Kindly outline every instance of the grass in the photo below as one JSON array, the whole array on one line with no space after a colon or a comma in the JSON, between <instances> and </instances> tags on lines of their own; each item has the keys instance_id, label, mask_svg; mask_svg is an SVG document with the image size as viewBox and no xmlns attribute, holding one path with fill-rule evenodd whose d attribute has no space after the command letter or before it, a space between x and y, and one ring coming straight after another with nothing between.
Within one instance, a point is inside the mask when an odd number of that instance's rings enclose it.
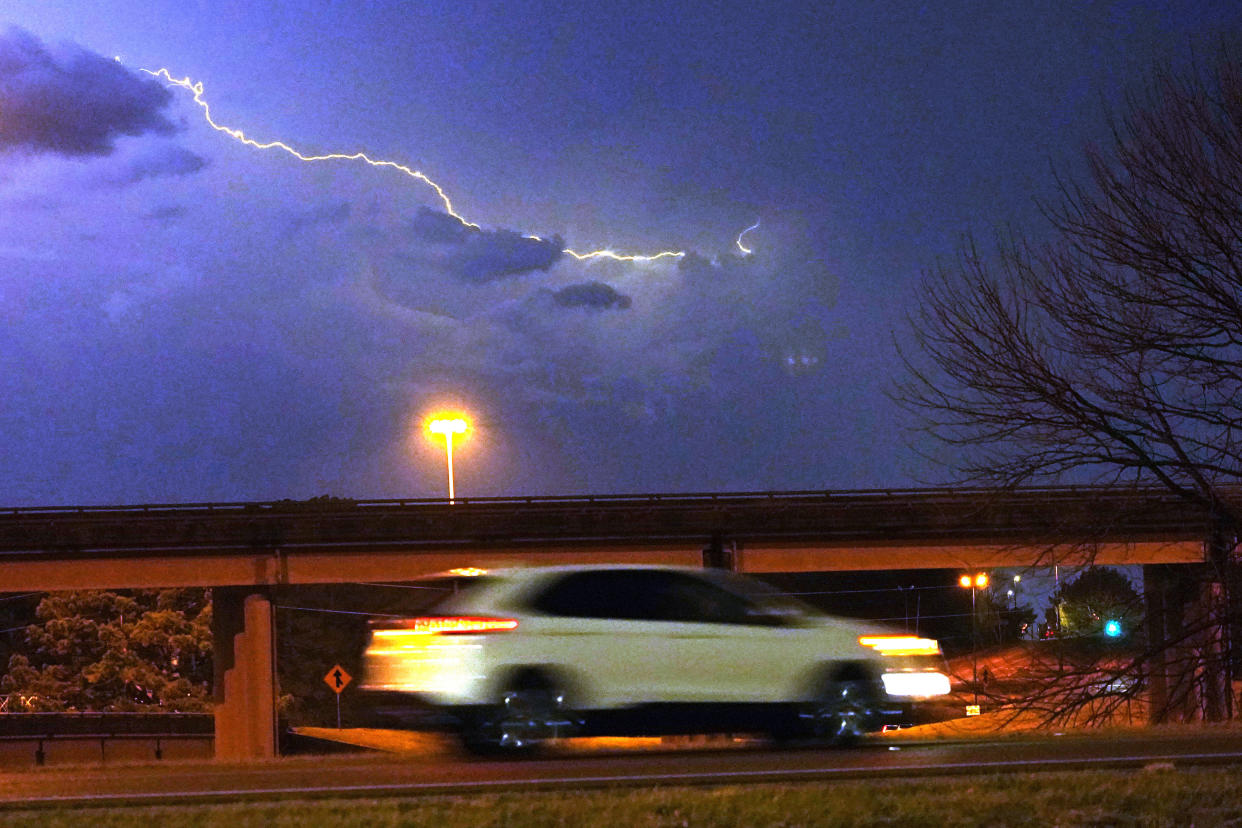
<instances>
[{"instance_id":1,"label":"grass","mask_svg":"<svg viewBox=\"0 0 1242 828\"><path fill-rule=\"evenodd\" d=\"M160 826L164 828L226 825L232 828L251 826L434 826L438 828L533 828L541 826L641 826L645 828L689 828L693 826L934 826L1218 826L1242 824L1242 794L1237 791L1238 769L1175 770L1163 765L1142 770L1003 775L978 777L686 788L630 789L368 799L336 799L158 807L122 807L0 812L0 826Z\"/></svg>"}]
</instances>

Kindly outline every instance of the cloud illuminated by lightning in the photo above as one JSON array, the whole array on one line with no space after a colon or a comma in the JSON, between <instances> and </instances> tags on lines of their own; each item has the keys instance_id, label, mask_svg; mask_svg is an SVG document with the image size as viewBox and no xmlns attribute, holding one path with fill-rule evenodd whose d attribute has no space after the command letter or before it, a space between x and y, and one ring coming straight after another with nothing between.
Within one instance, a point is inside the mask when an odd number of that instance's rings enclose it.
<instances>
[{"instance_id":1,"label":"cloud illuminated by lightning","mask_svg":"<svg viewBox=\"0 0 1242 828\"><path fill-rule=\"evenodd\" d=\"M440 200L446 212L466 227L481 229L480 225L470 221L455 210L449 197L442 187L422 172L395 161L373 158L364 152L307 154L282 141L259 141L249 137L241 130L218 123L212 116L209 104L205 99L203 82L193 82L189 77L176 78L165 68L154 70L139 68L145 73L191 93L194 102L201 110L206 123L213 129L247 146L260 150L280 150L303 162L342 161L361 162L373 167L392 169L431 188ZM649 262L667 258L681 258L687 254L681 250L666 250L651 254L622 254L608 249L580 252L567 248L561 252L580 261L606 259L623 262ZM737 242L743 253L748 254L752 251L742 245L741 238L750 230L758 226L758 222L740 233ZM529 235L529 239L543 241L539 236Z\"/></svg>"}]
</instances>

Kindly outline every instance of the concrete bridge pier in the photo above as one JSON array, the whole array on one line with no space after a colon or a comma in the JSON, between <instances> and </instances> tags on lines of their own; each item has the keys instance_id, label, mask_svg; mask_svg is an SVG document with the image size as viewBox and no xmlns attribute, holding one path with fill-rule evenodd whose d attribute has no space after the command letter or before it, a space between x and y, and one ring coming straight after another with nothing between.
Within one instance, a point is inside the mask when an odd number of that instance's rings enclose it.
<instances>
[{"instance_id":1,"label":"concrete bridge pier","mask_svg":"<svg viewBox=\"0 0 1242 828\"><path fill-rule=\"evenodd\" d=\"M212 588L213 611L215 759L226 761L250 761L276 757L278 748L277 696L274 609L269 596L263 588L234 586Z\"/></svg>"},{"instance_id":2,"label":"concrete bridge pier","mask_svg":"<svg viewBox=\"0 0 1242 828\"><path fill-rule=\"evenodd\" d=\"M1153 724L1175 721L1185 721L1193 718L1196 704L1191 671L1186 668L1191 655L1185 633L1186 608L1192 597L1194 582L1191 572L1193 565L1148 565L1143 566L1143 586L1146 605L1146 629L1149 651L1147 672L1148 676L1149 720Z\"/></svg>"},{"instance_id":3,"label":"concrete bridge pier","mask_svg":"<svg viewBox=\"0 0 1242 828\"><path fill-rule=\"evenodd\" d=\"M1220 721L1231 719L1240 711L1233 692L1235 629L1242 603L1231 547L1223 556L1210 541L1205 547L1207 562L1200 564L1148 564L1143 566L1143 585L1147 612L1149 721L1153 724L1193 720Z\"/></svg>"}]
</instances>

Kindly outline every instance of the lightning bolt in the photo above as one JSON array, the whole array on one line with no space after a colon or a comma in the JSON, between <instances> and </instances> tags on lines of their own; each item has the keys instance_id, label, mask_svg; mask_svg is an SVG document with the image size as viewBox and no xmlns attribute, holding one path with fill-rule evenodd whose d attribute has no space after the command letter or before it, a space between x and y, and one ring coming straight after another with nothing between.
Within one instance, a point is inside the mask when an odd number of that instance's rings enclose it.
<instances>
[{"instance_id":1,"label":"lightning bolt","mask_svg":"<svg viewBox=\"0 0 1242 828\"><path fill-rule=\"evenodd\" d=\"M201 108L206 123L213 129L228 136L245 145L260 150L280 150L304 162L345 161L361 161L372 167L393 169L430 187L440 199L447 213L464 225L476 229L481 229L480 225L471 222L455 211L451 201L444 189L425 174L406 165L392 161L373 158L363 152L308 155L279 140L261 142L249 137L241 130L220 124L212 116L209 103L204 99L204 87L202 82L194 82L188 77L178 79L173 77L165 67L154 71L140 68L145 73L188 91L192 94L194 103Z\"/></svg>"},{"instance_id":2,"label":"lightning bolt","mask_svg":"<svg viewBox=\"0 0 1242 828\"><path fill-rule=\"evenodd\" d=\"M607 249L603 249L582 253L567 248L561 251L580 261L601 258L605 258L621 262L653 261L663 258L680 258L686 255L685 251L677 251L667 250L652 254L634 254L630 255L620 254Z\"/></svg>"},{"instance_id":3,"label":"lightning bolt","mask_svg":"<svg viewBox=\"0 0 1242 828\"><path fill-rule=\"evenodd\" d=\"M736 244L742 254L747 256L752 254L753 250L744 245L742 239L746 234L760 226L760 221L758 218L755 223L741 231L738 235L736 240Z\"/></svg>"},{"instance_id":4,"label":"lightning bolt","mask_svg":"<svg viewBox=\"0 0 1242 828\"><path fill-rule=\"evenodd\" d=\"M302 162L327 162L332 161L361 162L373 167L390 169L424 184L436 194L446 212L464 226L475 229L482 229L480 225L471 221L456 211L446 191L426 174L407 165L394 161L374 158L364 152L307 154L280 140L260 141L248 136L240 129L221 124L213 118L210 107L204 96L203 82L194 82L189 77L175 78L166 67L154 70L138 67L140 71L190 93L194 102L201 110L204 120L212 129L254 149L282 151ZM622 254L609 249L601 249L585 252L565 248L561 252L579 261L605 259L622 262L651 262L667 258L681 258L687 254L682 250L666 250L651 254ZM740 243L746 232L759 225L756 224L739 234L737 242L744 254L752 253ZM543 241L539 236L527 235L530 240Z\"/></svg>"}]
</instances>

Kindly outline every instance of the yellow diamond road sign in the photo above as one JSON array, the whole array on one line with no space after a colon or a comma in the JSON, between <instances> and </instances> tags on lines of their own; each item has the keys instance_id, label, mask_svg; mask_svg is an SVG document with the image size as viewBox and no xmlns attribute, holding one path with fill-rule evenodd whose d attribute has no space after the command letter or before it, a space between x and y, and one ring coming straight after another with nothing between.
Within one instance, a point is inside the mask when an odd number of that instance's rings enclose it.
<instances>
[{"instance_id":1,"label":"yellow diamond road sign","mask_svg":"<svg viewBox=\"0 0 1242 828\"><path fill-rule=\"evenodd\" d=\"M322 678L335 693L340 694L346 686L350 683L353 677L338 664L337 664Z\"/></svg>"}]
</instances>

